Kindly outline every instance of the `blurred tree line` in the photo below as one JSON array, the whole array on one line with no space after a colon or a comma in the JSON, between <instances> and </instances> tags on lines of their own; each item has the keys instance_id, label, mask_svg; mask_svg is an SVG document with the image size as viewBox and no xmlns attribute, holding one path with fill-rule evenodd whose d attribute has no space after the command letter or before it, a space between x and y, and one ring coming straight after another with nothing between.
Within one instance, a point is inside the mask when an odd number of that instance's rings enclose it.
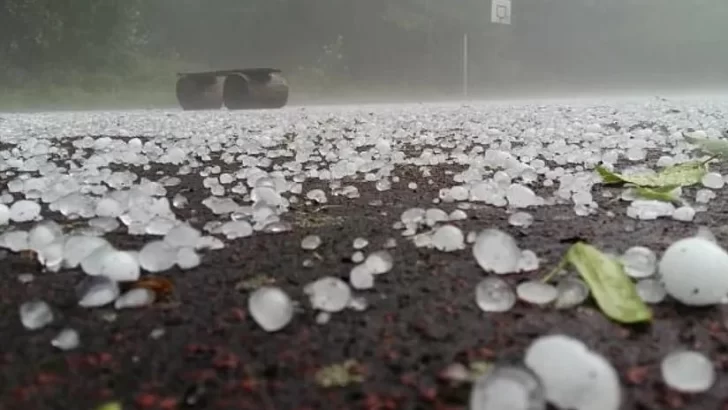
<instances>
[{"instance_id":1,"label":"blurred tree line","mask_svg":"<svg viewBox=\"0 0 728 410\"><path fill-rule=\"evenodd\" d=\"M503 83L575 83L590 81L693 75L726 79L728 56L726 52L728 4L725 0L694 0L690 2L667 2L656 0L513 0L512 26L490 24L490 0L103 0L3 0L0 4L0 86L23 87L30 81L62 85L100 86L107 77L130 81L141 72L157 71L157 76L172 75L175 69L270 66L283 69L294 79L325 89L343 84L448 90L459 88L462 69L462 37L468 33L471 86L485 89Z\"/></svg>"}]
</instances>

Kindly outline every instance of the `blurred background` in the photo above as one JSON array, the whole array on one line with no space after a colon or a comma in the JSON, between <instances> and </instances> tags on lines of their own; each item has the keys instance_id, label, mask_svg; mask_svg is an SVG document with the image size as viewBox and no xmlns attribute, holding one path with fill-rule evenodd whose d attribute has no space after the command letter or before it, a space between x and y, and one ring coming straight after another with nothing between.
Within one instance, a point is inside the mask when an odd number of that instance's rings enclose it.
<instances>
[{"instance_id":1,"label":"blurred background","mask_svg":"<svg viewBox=\"0 0 728 410\"><path fill-rule=\"evenodd\" d=\"M291 101L414 100L457 98L462 91L463 35L468 35L470 96L475 97L539 95L642 89L725 88L728 78L728 0L667 1L663 0L512 0L512 25L490 23L491 0L86 0L4 0L0 4L0 106L38 106L55 104L157 106L174 106L175 71L240 67L275 67L284 70L291 84Z\"/></svg>"}]
</instances>

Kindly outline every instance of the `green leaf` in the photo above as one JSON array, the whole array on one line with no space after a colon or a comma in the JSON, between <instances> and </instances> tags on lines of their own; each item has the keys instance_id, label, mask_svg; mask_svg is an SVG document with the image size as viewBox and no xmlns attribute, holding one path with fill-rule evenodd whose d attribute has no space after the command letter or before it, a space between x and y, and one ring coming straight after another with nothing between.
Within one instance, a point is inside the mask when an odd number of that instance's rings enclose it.
<instances>
[{"instance_id":1,"label":"green leaf","mask_svg":"<svg viewBox=\"0 0 728 410\"><path fill-rule=\"evenodd\" d=\"M484 361L475 361L471 363L470 362L469 371L470 372L469 377L470 381L474 382L481 376L487 373L493 367L493 363L488 362Z\"/></svg>"},{"instance_id":2,"label":"green leaf","mask_svg":"<svg viewBox=\"0 0 728 410\"><path fill-rule=\"evenodd\" d=\"M317 383L323 387L344 387L352 384L364 382L364 376L357 371L360 367L358 362L354 360L348 360L342 363L336 363L318 370L315 376Z\"/></svg>"},{"instance_id":3,"label":"green leaf","mask_svg":"<svg viewBox=\"0 0 728 410\"><path fill-rule=\"evenodd\" d=\"M608 184L617 184L626 182L617 174L612 172L601 166L596 166L596 170L602 178L603 183Z\"/></svg>"},{"instance_id":4,"label":"green leaf","mask_svg":"<svg viewBox=\"0 0 728 410\"><path fill-rule=\"evenodd\" d=\"M655 188L647 187L641 187L639 186L634 189L638 196L647 199L657 200L667 202L673 202L677 203L682 202L675 191L680 186L653 187Z\"/></svg>"},{"instance_id":5,"label":"green leaf","mask_svg":"<svg viewBox=\"0 0 728 410\"><path fill-rule=\"evenodd\" d=\"M652 312L639 296L632 281L625 273L622 264L615 259L602 253L596 247L580 242L571 246L567 252L566 258L575 268L588 285L593 296L601 310L610 318L616 321L624 323L632 323L650 321L652 317Z\"/></svg>"},{"instance_id":6,"label":"green leaf","mask_svg":"<svg viewBox=\"0 0 728 410\"><path fill-rule=\"evenodd\" d=\"M728 140L724 139L714 139L695 137L683 133L683 138L688 142L697 146L700 150L709 155L724 158L728 158Z\"/></svg>"},{"instance_id":7,"label":"green leaf","mask_svg":"<svg viewBox=\"0 0 728 410\"><path fill-rule=\"evenodd\" d=\"M96 410L122 410L122 405L118 402L110 402L102 405L97 408Z\"/></svg>"},{"instance_id":8,"label":"green leaf","mask_svg":"<svg viewBox=\"0 0 728 410\"><path fill-rule=\"evenodd\" d=\"M662 188L694 185L700 182L702 178L707 172L707 164L700 161L692 161L665 168L658 173L654 174L647 174L625 175L614 173L599 165L596 169L605 184L629 183L641 187L657 187Z\"/></svg>"}]
</instances>

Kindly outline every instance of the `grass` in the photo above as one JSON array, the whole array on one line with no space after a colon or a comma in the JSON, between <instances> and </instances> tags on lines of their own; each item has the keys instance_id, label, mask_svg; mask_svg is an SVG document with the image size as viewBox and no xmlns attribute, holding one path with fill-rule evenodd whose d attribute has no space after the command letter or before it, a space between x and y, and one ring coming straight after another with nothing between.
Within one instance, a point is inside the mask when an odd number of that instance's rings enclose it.
<instances>
[{"instance_id":1,"label":"grass","mask_svg":"<svg viewBox=\"0 0 728 410\"><path fill-rule=\"evenodd\" d=\"M93 74L63 73L46 74L45 78L10 88L4 88L0 83L0 112L22 112L26 111L173 108L178 108L175 93L176 72L228 68L224 67L207 67L172 59L131 56L132 66L127 68L124 74L102 72ZM344 77L333 77L314 69L283 71L290 84L289 105L350 103L413 102L459 100L463 99L460 80L455 78L433 83L420 79L405 83L355 83ZM590 95L631 94L624 86L590 86L588 90L583 86L545 79L526 81L505 78L485 84L473 84L470 99L500 99ZM655 86L647 89L662 89Z\"/></svg>"},{"instance_id":2,"label":"grass","mask_svg":"<svg viewBox=\"0 0 728 410\"><path fill-rule=\"evenodd\" d=\"M5 88L0 84L0 112L29 112L53 110L102 110L164 108L178 108L175 92L176 72L228 68L224 67L207 67L170 59L152 59L145 57L132 57L133 66L127 69L124 74L101 72L93 74L63 73L48 73L41 79L12 88ZM422 101L451 94L459 96L459 84L454 85L452 92L435 91L419 85L393 84L354 84L347 78L334 78L315 70L295 70L284 73L290 85L289 105L339 103L344 102L357 103L400 102Z\"/></svg>"},{"instance_id":3,"label":"grass","mask_svg":"<svg viewBox=\"0 0 728 410\"><path fill-rule=\"evenodd\" d=\"M168 59L152 59L145 57L135 57L132 67L127 69L123 75L103 72L92 74L62 73L48 74L46 78L14 88L3 88L0 83L0 112L27 112L53 110L96 110L170 108L178 108L175 92L176 72L228 68L224 67L206 67ZM290 84L289 105L350 103L359 104L390 102L420 102L438 100L458 100L462 98L461 83L456 78L449 84L432 84L419 81L408 83L356 83L345 77L331 77L318 70L294 70L283 72ZM492 96L494 90L480 90L480 95L472 95L473 98Z\"/></svg>"},{"instance_id":4,"label":"grass","mask_svg":"<svg viewBox=\"0 0 728 410\"><path fill-rule=\"evenodd\" d=\"M174 61L144 58L137 58L130 69L125 74L102 72L91 74L67 73L50 73L28 84L4 88L0 84L0 112L17 111L117 109L177 107L175 91L176 72L185 69L190 69L190 65Z\"/></svg>"},{"instance_id":5,"label":"grass","mask_svg":"<svg viewBox=\"0 0 728 410\"><path fill-rule=\"evenodd\" d=\"M0 112L13 112L59 110L127 109L161 108L177 106L174 94L174 82L165 89L158 87L147 87L137 86L124 89L95 90L90 91L75 87L40 87L29 89L0 91L3 97L0 101Z\"/></svg>"},{"instance_id":6,"label":"grass","mask_svg":"<svg viewBox=\"0 0 728 410\"><path fill-rule=\"evenodd\" d=\"M151 81L136 82L120 79L114 80L120 85L94 88L79 86L35 85L18 89L0 89L0 112L27 112L53 110L101 110L165 108L178 108L175 93L175 85L176 77L172 71L167 78ZM399 92L382 89L377 92L370 89L364 90L353 87L340 86L322 89L305 85L300 79L292 78L290 82L290 92L289 105L338 103L342 102L359 103L424 101L432 98L423 94L403 91Z\"/></svg>"}]
</instances>

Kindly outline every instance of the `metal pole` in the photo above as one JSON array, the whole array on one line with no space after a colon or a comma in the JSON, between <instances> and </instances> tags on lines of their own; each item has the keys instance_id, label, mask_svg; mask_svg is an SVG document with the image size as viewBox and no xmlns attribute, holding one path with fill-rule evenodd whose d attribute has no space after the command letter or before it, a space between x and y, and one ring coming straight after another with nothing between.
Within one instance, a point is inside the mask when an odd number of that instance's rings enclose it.
<instances>
[{"instance_id":1,"label":"metal pole","mask_svg":"<svg viewBox=\"0 0 728 410\"><path fill-rule=\"evenodd\" d=\"M429 19L429 24L427 38L427 66L427 87L429 87L428 91L433 93L433 84L435 84L434 65L434 49L433 45L434 41L433 35L434 27L434 18L432 13L430 9L430 2L426 2L427 11L427 15Z\"/></svg>"},{"instance_id":2,"label":"metal pole","mask_svg":"<svg viewBox=\"0 0 728 410\"><path fill-rule=\"evenodd\" d=\"M463 39L463 93L464 97L468 97L468 38L467 34L464 34Z\"/></svg>"}]
</instances>

